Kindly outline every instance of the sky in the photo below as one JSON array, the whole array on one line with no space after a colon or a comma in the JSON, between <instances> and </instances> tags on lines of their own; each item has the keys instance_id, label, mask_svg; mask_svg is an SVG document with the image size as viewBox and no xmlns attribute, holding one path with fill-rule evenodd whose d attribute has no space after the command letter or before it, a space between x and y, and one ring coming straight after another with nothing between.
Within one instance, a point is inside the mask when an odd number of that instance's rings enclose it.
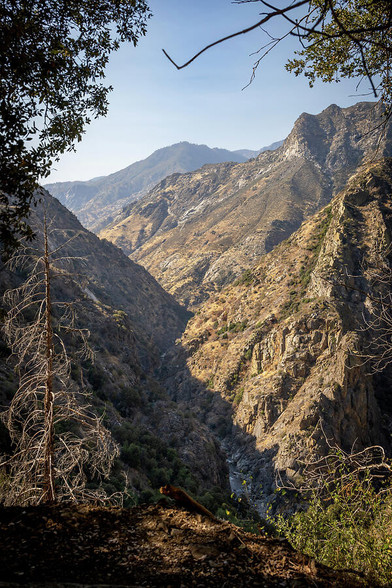
<instances>
[{"instance_id":1,"label":"sky","mask_svg":"<svg viewBox=\"0 0 392 588\"><path fill-rule=\"evenodd\" d=\"M115 88L109 96L109 111L107 116L94 121L88 126L81 142L76 145L76 152L64 154L54 167L46 182L85 180L112 173L147 157L157 149L182 141L229 149L259 149L287 136L295 121L302 112L317 114L332 103L347 107L361 100L372 99L365 83L357 92L355 79L329 84L318 83L311 89L303 76L296 77L285 70L284 65L298 47L298 42L293 38L285 39L264 58L252 83L244 89L250 79L253 65L259 54L255 54L268 40L267 33L259 29L216 46L206 52L188 67L178 71L161 52L163 47L177 63L185 62L207 44L221 37L251 25L260 19L261 5L257 2L236 4L229 0L150 0L149 4L154 16L149 20L147 35L140 40L136 48L124 45L112 56L107 68L106 82ZM285 30L283 21L277 21L266 29L273 36L278 36Z\"/></svg>"}]
</instances>

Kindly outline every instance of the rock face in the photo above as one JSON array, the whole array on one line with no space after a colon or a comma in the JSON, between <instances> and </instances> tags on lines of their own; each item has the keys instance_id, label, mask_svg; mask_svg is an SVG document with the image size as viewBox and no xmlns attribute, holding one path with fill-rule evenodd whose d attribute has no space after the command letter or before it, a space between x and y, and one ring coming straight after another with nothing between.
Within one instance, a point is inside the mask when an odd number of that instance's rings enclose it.
<instances>
[{"instance_id":1,"label":"rock face","mask_svg":"<svg viewBox=\"0 0 392 588\"><path fill-rule=\"evenodd\" d=\"M317 116L302 114L295 124L292 132L279 149L263 153L255 159L240 164L226 163L218 165L208 165L195 172L168 177L140 200L125 208L120 218L99 234L121 247L132 259L145 266L176 299L190 307L195 307L215 291L235 280L260 257L294 232L303 221L325 205L363 161L392 154L391 126L380 128L381 107L372 103L360 103L344 110L334 104Z\"/></svg>"},{"instance_id":2,"label":"rock face","mask_svg":"<svg viewBox=\"0 0 392 588\"><path fill-rule=\"evenodd\" d=\"M42 240L42 216L44 210L50 222L49 247L64 259L64 277L52 279L53 300L76 305L79 327L90 330L90 344L95 353L94 363L78 359L76 346L67 340L68 354L73 360L72 377L74 386L82 386L92 393L92 402L99 414L105 414L106 423L121 446L121 458L128 471L131 488L134 492L149 491L169 482L194 485L194 492L216 485L226 489L228 482L225 459L208 429L194 419L190 413L184 414L173 404L165 391L153 376L164 355L182 333L189 315L156 281L147 271L130 260L115 246L100 239L82 227L76 217L45 191L42 195L42 204L33 211L30 222L37 234L37 240L31 245L39 247ZM12 360L6 364L7 348L0 340L0 403L4 406L15 389L16 383L11 371ZM1 295L6 288L15 287L21 280L20 274L11 272L2 267L0 273ZM0 426L0 454L7 444L4 431ZM201 463L209 463L203 472ZM118 489L114 483L109 492Z\"/></svg>"},{"instance_id":3,"label":"rock face","mask_svg":"<svg viewBox=\"0 0 392 588\"><path fill-rule=\"evenodd\" d=\"M381 313L379 299L391 287L392 187L392 159L386 159L376 163L366 164L348 182L347 186L325 207L233 284L211 298L189 323L177 353L177 362L183 361L183 370L167 379L177 402L191 403L193 410L219 434L231 452L234 469L254 478L248 485L254 499L260 499L260 485L263 490L262 506L274 499L276 475L286 481L296 481L302 462L326 455L329 441L348 451L380 443L390 452L390 435L392 428L392 405L390 398L391 368L382 364L378 373L372 373L372 364L366 356L386 350L375 349L374 344L381 331L372 323ZM386 282L382 283L374 276L385 270ZM291 138L290 142L298 147L298 142Z\"/></svg>"},{"instance_id":4,"label":"rock face","mask_svg":"<svg viewBox=\"0 0 392 588\"><path fill-rule=\"evenodd\" d=\"M163 178L175 172L186 172L194 170L207 163L216 163L228 161L243 162L249 157L240 153L216 148L212 149L204 145L198 145L182 142L158 150L144 160L139 161L115 173L83 182L61 182L45 185L46 189L71 211L75 213L84 226L92 230L97 230L112 221L114 216L126 205L138 199Z\"/></svg>"}]
</instances>

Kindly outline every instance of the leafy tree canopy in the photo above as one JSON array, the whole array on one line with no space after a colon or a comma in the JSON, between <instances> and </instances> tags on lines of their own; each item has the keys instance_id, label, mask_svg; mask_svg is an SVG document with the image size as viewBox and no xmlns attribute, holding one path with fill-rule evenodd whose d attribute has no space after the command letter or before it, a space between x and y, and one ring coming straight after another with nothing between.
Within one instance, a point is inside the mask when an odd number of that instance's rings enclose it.
<instances>
[{"instance_id":1,"label":"leafy tree canopy","mask_svg":"<svg viewBox=\"0 0 392 588\"><path fill-rule=\"evenodd\" d=\"M202 49L183 65L179 65L164 51L169 60L179 69L186 67L196 59L199 55L213 46L237 36L258 29L266 36L268 42L257 50L259 56L253 67L252 81L258 67L265 56L280 42L289 35L297 38L301 46L293 59L289 59L286 68L297 75L304 74L308 79L311 87L317 78L326 82L337 81L343 78L367 79L370 92L384 102L387 114L392 114L392 83L390 73L392 58L392 0L280 0L274 4L265 0L234 0L235 4L258 3L262 9L260 20L247 28L228 35L211 43ZM273 19L281 19L287 26L285 32L278 38L272 37L265 28Z\"/></svg>"},{"instance_id":2,"label":"leafy tree canopy","mask_svg":"<svg viewBox=\"0 0 392 588\"><path fill-rule=\"evenodd\" d=\"M311 87L317 77L326 82L339 81L341 77L350 78L367 79L374 97L380 96L389 110L392 105L392 87L390 77L390 63L392 56L392 3L387 0L318 0L312 0L309 4L307 17L292 31L303 41L303 49L296 53L296 57L288 61L287 69L297 75L303 73L309 80Z\"/></svg>"},{"instance_id":3,"label":"leafy tree canopy","mask_svg":"<svg viewBox=\"0 0 392 588\"><path fill-rule=\"evenodd\" d=\"M63 152L73 150L76 142L80 141L86 125L94 118L106 114L108 106L107 94L112 89L103 84L105 68L111 53L119 48L121 42L130 42L136 45L140 36L144 35L150 12L145 0L0 0L0 43L2 50L0 70L0 240L6 248L15 245L18 236L31 237L33 233L25 220L40 179L48 176L51 165Z\"/></svg>"}]
</instances>

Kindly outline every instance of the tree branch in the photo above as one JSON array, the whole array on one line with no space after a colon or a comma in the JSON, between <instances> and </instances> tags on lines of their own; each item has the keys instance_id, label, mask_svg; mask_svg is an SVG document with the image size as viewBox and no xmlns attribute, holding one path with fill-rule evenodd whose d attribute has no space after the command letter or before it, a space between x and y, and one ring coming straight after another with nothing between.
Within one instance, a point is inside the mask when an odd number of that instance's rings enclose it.
<instances>
[{"instance_id":1,"label":"tree branch","mask_svg":"<svg viewBox=\"0 0 392 588\"><path fill-rule=\"evenodd\" d=\"M242 30L224 37L206 46L196 54L192 58L182 65L178 65L168 54L165 49L162 49L163 53L174 66L179 70L180 70L188 66L194 61L203 53L211 48L228 40L244 34L246 34L256 29L276 16L283 15L287 12L293 10L309 3L309 0L300 0L294 4L282 9L277 9L272 13L268 14L255 24Z\"/></svg>"}]
</instances>

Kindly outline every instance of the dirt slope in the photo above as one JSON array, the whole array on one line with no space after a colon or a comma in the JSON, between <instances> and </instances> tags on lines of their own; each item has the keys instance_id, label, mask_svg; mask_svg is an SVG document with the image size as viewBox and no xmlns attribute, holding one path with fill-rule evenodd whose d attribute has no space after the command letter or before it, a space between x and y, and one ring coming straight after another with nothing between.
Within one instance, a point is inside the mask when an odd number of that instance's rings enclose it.
<instances>
[{"instance_id":1,"label":"dirt slope","mask_svg":"<svg viewBox=\"0 0 392 588\"><path fill-rule=\"evenodd\" d=\"M127 509L64 505L56 507L41 507L0 509L0 554L1 586L60 587L71 586L108 587L186 587L190 586L207 587L321 586L352 587L362 585L351 576L331 570L296 552L283 540L263 537L244 532L228 522L216 523L198 514L191 514L181 509L157 505Z\"/></svg>"}]
</instances>

